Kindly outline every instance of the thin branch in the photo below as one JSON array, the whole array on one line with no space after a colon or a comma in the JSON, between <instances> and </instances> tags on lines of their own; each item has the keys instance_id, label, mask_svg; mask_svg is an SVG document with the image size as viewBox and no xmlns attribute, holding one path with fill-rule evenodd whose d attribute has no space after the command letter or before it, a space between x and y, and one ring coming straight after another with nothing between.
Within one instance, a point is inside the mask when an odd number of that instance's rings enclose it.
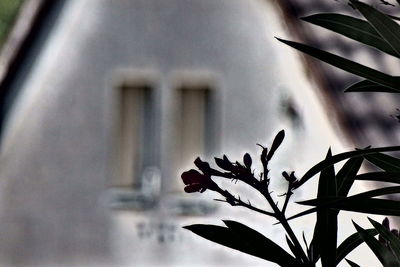
<instances>
[{"instance_id":1,"label":"thin branch","mask_svg":"<svg viewBox=\"0 0 400 267\"><path fill-rule=\"evenodd\" d=\"M265 198L273 210L275 215L278 220L282 225L290 238L295 247L295 251L292 251L297 255L295 256L301 259L305 262L309 262L309 261L303 249L303 248L297 238L289 224L284 214L278 207L275 203L270 193L269 192L268 187L266 188L262 188L259 183L259 185L254 189L257 189ZM267 165L264 165L264 173L266 173L266 169Z\"/></svg>"},{"instance_id":2,"label":"thin branch","mask_svg":"<svg viewBox=\"0 0 400 267\"><path fill-rule=\"evenodd\" d=\"M287 191L285 195L285 200L284 204L282 208L282 212L284 215L287 208L288 203L290 198L293 194L292 189L292 184L290 183L288 183L288 187Z\"/></svg>"},{"instance_id":3,"label":"thin branch","mask_svg":"<svg viewBox=\"0 0 400 267\"><path fill-rule=\"evenodd\" d=\"M301 245L289 224L283 212L279 209L277 204L274 201L269 191L268 164L268 160L262 160L263 166L263 173L264 179L260 181L254 177L254 173L250 172L246 173L247 172L242 173L239 171L234 173L228 174L227 173L215 172L212 176L221 176L222 173L224 177L239 180L247 184L255 189L261 193L266 199L273 211L274 212L270 212L254 207L251 205L244 202L239 198L234 197L231 193L218 187L216 191L226 198L226 202L233 206L240 206L245 207L249 209L275 218L281 223L293 244L294 244L294 252L297 258L301 259L304 262L310 262L306 255ZM284 209L286 209L288 198L285 200ZM237 161L237 165L239 168L242 167ZM265 154L265 151L262 152Z\"/></svg>"},{"instance_id":4,"label":"thin branch","mask_svg":"<svg viewBox=\"0 0 400 267\"><path fill-rule=\"evenodd\" d=\"M257 212L270 216L276 218L275 214L271 212L266 211L255 207L244 202L240 200L237 200L237 203L233 205L231 204L233 206L242 206L250 209Z\"/></svg>"},{"instance_id":5,"label":"thin branch","mask_svg":"<svg viewBox=\"0 0 400 267\"><path fill-rule=\"evenodd\" d=\"M225 190L220 189L218 192L219 193L226 198L226 201L224 201L228 203L232 206L240 206L245 207L252 210L260 213L266 215L276 218L275 214L253 206L244 202L240 198L237 198L227 191ZM220 201L222 200L217 200Z\"/></svg>"}]
</instances>

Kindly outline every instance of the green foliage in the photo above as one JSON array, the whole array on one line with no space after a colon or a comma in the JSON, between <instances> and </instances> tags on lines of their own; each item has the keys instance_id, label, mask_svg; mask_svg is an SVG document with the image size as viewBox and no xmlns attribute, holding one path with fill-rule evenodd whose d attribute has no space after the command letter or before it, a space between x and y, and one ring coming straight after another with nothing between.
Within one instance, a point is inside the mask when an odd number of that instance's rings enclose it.
<instances>
[{"instance_id":1,"label":"green foliage","mask_svg":"<svg viewBox=\"0 0 400 267\"><path fill-rule=\"evenodd\" d=\"M393 49L379 34L367 21L356 18L350 16L339 14L326 14L317 14L302 18L305 21L317 25L335 32L354 40L378 49L393 56L400 57Z\"/></svg>"},{"instance_id":2,"label":"green foliage","mask_svg":"<svg viewBox=\"0 0 400 267\"><path fill-rule=\"evenodd\" d=\"M224 222L227 227L212 225L203 225L199 224L195 225L185 226L185 228L202 237L217 243L269 261L274 262L282 266L296 266L300 263L296 259L272 241L258 232L238 222L226 220Z\"/></svg>"},{"instance_id":3,"label":"green foliage","mask_svg":"<svg viewBox=\"0 0 400 267\"><path fill-rule=\"evenodd\" d=\"M317 221L314 230L313 241L312 241L316 248L316 253L320 255L322 264L327 267L335 266L336 260L337 232L337 217L338 213L334 210L326 208L317 209ZM334 166L332 165L322 170L320 174L318 189L318 198L322 198L337 197L337 187L336 183ZM330 148L325 159L330 159L332 155Z\"/></svg>"},{"instance_id":4,"label":"green foliage","mask_svg":"<svg viewBox=\"0 0 400 267\"><path fill-rule=\"evenodd\" d=\"M388 229L384 227L384 226L373 220L369 218L369 220L374 227L382 238L385 240L384 244L388 243L386 245L390 246L390 250L393 254L392 260L393 259L394 259L398 262L400 258L400 239Z\"/></svg>"},{"instance_id":5,"label":"green foliage","mask_svg":"<svg viewBox=\"0 0 400 267\"><path fill-rule=\"evenodd\" d=\"M314 176L326 168L330 166L346 159L364 156L378 152L400 151L400 146L392 146L390 147L372 148L361 150L351 151L338 154L331 157L322 161L315 165L307 171L299 181L296 186L298 187L304 184L305 183Z\"/></svg>"},{"instance_id":6,"label":"green foliage","mask_svg":"<svg viewBox=\"0 0 400 267\"><path fill-rule=\"evenodd\" d=\"M351 211L361 213L400 216L400 206L398 201L381 197L400 193L400 186L386 186L349 196L349 192L355 181L373 181L400 184L400 159L385 153L400 151L400 146L358 149L334 155L329 150L325 159L313 166L299 179L291 172L283 172L282 176L287 182L284 205L279 206L271 194L269 186L270 182L268 163L284 139L284 131L277 133L270 150L260 144L262 149L260 159L264 170L257 175L251 168L253 162L249 154L244 154L243 163L230 161L225 155L221 158L215 158L216 163L223 171L215 169L198 158L195 163L202 173L192 170L183 174L185 184L194 187L196 191L203 192L208 189L218 193L225 199L219 200L234 206L241 206L277 219L286 232L286 239L290 252L286 251L271 240L254 230L238 222L224 221L227 227L207 225L194 225L184 227L195 233L214 242L275 263L281 266L314 266L320 259L323 267L337 266L344 258L350 266L360 266L346 257L364 241L384 267L400 266L400 242L398 229L389 229L389 222L387 218L381 224L369 218L373 228L366 230L353 222L356 231L337 246L338 215L341 210ZM307 22L324 28L395 57L400 58L400 27L395 20L398 19L382 12L371 6L356 0L349 0L351 6L362 14L365 20L341 14L315 14L302 19ZM400 93L400 77L390 75L331 53L305 44L277 38L281 42L342 70L365 79L348 87L345 92L373 92ZM244 182L264 197L271 210L264 210L243 201L218 185L211 179L216 177ZM297 188L301 187L319 173L317 198L298 202L301 205L311 206L311 208L287 218L286 211L290 198ZM309 246L303 232L304 249L287 221L316 212L317 219L312 240ZM360 169L366 160L380 170L359 174ZM335 164L347 160L336 174ZM374 236L379 235L378 239Z\"/></svg>"},{"instance_id":7,"label":"green foliage","mask_svg":"<svg viewBox=\"0 0 400 267\"><path fill-rule=\"evenodd\" d=\"M336 176L337 190L337 196L341 196L346 197L349 192L354 182L358 172L360 169L363 161L363 157L354 157L349 159L339 171Z\"/></svg>"},{"instance_id":8,"label":"green foliage","mask_svg":"<svg viewBox=\"0 0 400 267\"><path fill-rule=\"evenodd\" d=\"M392 19L387 15L372 7L366 4L356 0L349 0L354 7L366 18L368 22L378 33L396 53L398 57L400 54L400 26Z\"/></svg>"},{"instance_id":9,"label":"green foliage","mask_svg":"<svg viewBox=\"0 0 400 267\"><path fill-rule=\"evenodd\" d=\"M371 235L364 229L355 223L353 222L354 225L357 231L360 235L364 242L370 247L373 252L377 257L384 267L398 267L399 262L390 250Z\"/></svg>"},{"instance_id":10,"label":"green foliage","mask_svg":"<svg viewBox=\"0 0 400 267\"><path fill-rule=\"evenodd\" d=\"M394 93L398 93L399 91L389 87L367 80L362 80L364 81L357 82L353 84L346 89L345 88L345 92L379 92ZM400 77L394 77L397 79Z\"/></svg>"},{"instance_id":11,"label":"green foliage","mask_svg":"<svg viewBox=\"0 0 400 267\"><path fill-rule=\"evenodd\" d=\"M361 267L359 265L347 259L346 258L347 263L352 267Z\"/></svg>"},{"instance_id":12,"label":"green foliage","mask_svg":"<svg viewBox=\"0 0 400 267\"><path fill-rule=\"evenodd\" d=\"M21 5L24 1L25 0L1 0L0 3L0 48L15 19L18 11Z\"/></svg>"},{"instance_id":13,"label":"green foliage","mask_svg":"<svg viewBox=\"0 0 400 267\"><path fill-rule=\"evenodd\" d=\"M339 264L347 255L365 241L361 238L361 235L357 232L351 235L342 242L337 249L336 265L337 264ZM378 234L378 232L374 229L368 229L367 232L370 236L374 236Z\"/></svg>"},{"instance_id":14,"label":"green foliage","mask_svg":"<svg viewBox=\"0 0 400 267\"><path fill-rule=\"evenodd\" d=\"M331 65L341 69L348 72L369 80L376 83L400 92L400 79L376 70L358 63L322 50L303 44L296 42L276 38L280 41L302 52L312 56Z\"/></svg>"},{"instance_id":15,"label":"green foliage","mask_svg":"<svg viewBox=\"0 0 400 267\"><path fill-rule=\"evenodd\" d=\"M376 166L387 172L400 172L400 159L384 154L380 153L376 153L376 154L365 155L365 159L367 160Z\"/></svg>"}]
</instances>

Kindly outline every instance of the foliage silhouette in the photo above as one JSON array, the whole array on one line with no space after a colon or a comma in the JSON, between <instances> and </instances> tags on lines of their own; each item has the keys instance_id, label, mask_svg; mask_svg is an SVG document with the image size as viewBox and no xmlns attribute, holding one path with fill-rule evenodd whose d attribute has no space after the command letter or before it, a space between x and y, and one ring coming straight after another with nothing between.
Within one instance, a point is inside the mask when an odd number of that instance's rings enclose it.
<instances>
[{"instance_id":1,"label":"foliage silhouette","mask_svg":"<svg viewBox=\"0 0 400 267\"><path fill-rule=\"evenodd\" d=\"M353 221L356 232L348 237L338 246L337 242L338 216L340 210L352 211L361 213L400 216L400 203L396 200L376 198L383 197L400 192L400 186L386 186L354 195L347 196L355 180L364 180L400 184L400 159L386 154L387 152L400 151L400 146L358 149L334 155L328 150L326 158L311 168L299 180L292 171L281 173L287 184L283 205L278 205L271 194L268 164L286 136L283 129L276 136L269 149L261 145L260 159L263 169L258 174L251 168L253 160L247 152L243 157L243 163L230 161L225 155L221 158L215 158L215 163L221 170L213 168L198 157L194 163L201 173L193 169L183 173L182 178L186 186L185 191L189 193L212 190L224 197L222 201L234 206L241 206L276 219L286 232L286 239L290 252L286 251L274 242L251 228L235 221L223 221L227 227L197 224L183 227L196 234L217 243L275 263L281 266L314 266L320 261L323 267L337 266L344 258L350 266L360 266L346 257L364 241L384 266L400 266L400 247L399 230L389 228L389 222L386 217L381 224L369 218L373 228L365 230ZM363 15L365 20L346 15L330 13L317 14L302 18L307 22L327 29L365 45L373 47L383 53L400 58L400 26L396 23L396 18L388 15L371 6L356 0L349 0L349 5ZM350 86L344 92L367 92L400 93L400 77L393 76L323 50L305 44L276 38L281 42L331 65L365 79ZM264 197L270 208L265 210L243 201L218 185L213 178L229 179L247 184ZM319 173L317 198L298 202L299 204L313 207L305 211L288 217L286 213L289 202L296 189L303 186ZM313 237L309 246L303 232L304 248L300 243L288 221L315 212L317 217ZM367 161L381 170L359 174L360 167ZM336 174L334 165L343 160L347 161ZM380 1L386 5L393 5L389 2ZM374 236L379 235L378 239Z\"/></svg>"}]
</instances>

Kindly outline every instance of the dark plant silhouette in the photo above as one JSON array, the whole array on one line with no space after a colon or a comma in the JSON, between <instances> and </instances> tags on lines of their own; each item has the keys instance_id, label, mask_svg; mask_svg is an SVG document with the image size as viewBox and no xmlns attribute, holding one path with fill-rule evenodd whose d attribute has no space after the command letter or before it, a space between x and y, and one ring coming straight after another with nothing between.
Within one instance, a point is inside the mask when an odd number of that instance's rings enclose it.
<instances>
[{"instance_id":1,"label":"dark plant silhouette","mask_svg":"<svg viewBox=\"0 0 400 267\"><path fill-rule=\"evenodd\" d=\"M244 154L242 163L238 162L231 162L225 155L221 158L215 158L215 163L221 170L213 169L209 163L205 162L198 158L194 162L196 166L202 173L193 169L183 173L181 178L186 185L185 192L203 192L207 189L215 191L221 195L224 199L218 201L223 201L228 203L233 206L242 206L263 214L276 218L283 226L288 236L288 241L291 245L292 251L296 257L293 257L273 242L255 231L237 222L231 221L225 221L227 228L217 226L195 225L184 227L199 235L218 243L237 249L252 255L261 257L267 260L275 262L283 266L293 266L304 263L309 263L309 259L286 219L285 213L289 200L298 181L293 172L289 175L286 171L282 173L287 182L287 190L284 203L282 207L278 207L270 192L270 181L268 165L274 154L284 139L284 132L283 130L278 133L269 149L260 145L262 149L260 159L264 170L257 175L252 168L252 158L248 153ZM250 201L246 202L235 196L227 190L222 189L213 181L211 177L240 181L250 186L260 193L266 200L271 208L271 210L266 210L253 206ZM270 251L270 253L265 253L265 251ZM244 245L247 241L248 245Z\"/></svg>"},{"instance_id":2,"label":"dark plant silhouette","mask_svg":"<svg viewBox=\"0 0 400 267\"><path fill-rule=\"evenodd\" d=\"M349 192L355 181L373 181L400 184L400 159L387 154L387 152L400 151L400 146L358 149L334 155L328 150L326 158L311 168L298 179L294 173L285 171L281 174L287 183L283 204L279 206L271 194L268 164L285 137L283 129L276 136L269 149L261 145L260 161L263 169L257 173L252 167L252 159L247 152L241 161L230 161L225 155L221 158L215 158L216 168L211 167L209 163L197 158L194 163L201 172L193 169L182 174L186 193L203 192L208 189L214 191L223 197L222 201L234 206L241 206L276 219L286 232L286 239L290 252L285 250L267 237L243 224L233 221L224 221L226 226L206 225L197 224L183 227L201 236L214 242L275 263L281 266L315 266L319 259L323 267L337 266L344 258L350 266L360 266L345 257L361 244L365 242L384 266L400 266L400 245L399 230L389 228L389 222L387 218L381 224L369 218L373 228L365 229L353 222L356 232L337 245L338 215L341 210L370 214L377 214L389 216L400 216L400 204L397 200L377 198L400 192L400 186L386 186L354 195L348 196ZM395 22L397 18L386 14L369 5L356 0L349 0L351 7L360 12L366 20L342 14L316 14L302 19L305 21L317 25L379 50L383 53L400 58L400 26ZM350 86L344 92L369 92L400 93L400 78L371 68L331 53L300 43L276 38L281 42L320 60L365 79ZM215 179L228 179L245 183L263 196L271 209L265 210L255 206L219 186ZM311 206L308 210L288 217L286 213L291 197L297 188L302 186L319 173L317 198L298 202L302 205ZM290 220L316 212L317 217L311 242L307 242L303 234L303 247L289 223ZM359 174L359 170L365 160L382 171L372 171ZM344 165L336 172L333 165L345 159ZM387 1L380 1L387 6Z\"/></svg>"}]
</instances>

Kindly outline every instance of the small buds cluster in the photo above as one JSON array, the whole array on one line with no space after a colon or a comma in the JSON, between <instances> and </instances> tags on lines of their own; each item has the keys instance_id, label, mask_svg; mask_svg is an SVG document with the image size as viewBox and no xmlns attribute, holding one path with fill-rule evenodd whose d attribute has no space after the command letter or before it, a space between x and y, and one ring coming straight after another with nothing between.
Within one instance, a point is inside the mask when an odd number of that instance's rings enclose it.
<instances>
[{"instance_id":1,"label":"small buds cluster","mask_svg":"<svg viewBox=\"0 0 400 267\"><path fill-rule=\"evenodd\" d=\"M231 163L225 154L222 159L218 158L215 158L215 163L216 161L217 166L224 170L228 171L232 171L234 167L232 163L232 161Z\"/></svg>"},{"instance_id":2,"label":"small buds cluster","mask_svg":"<svg viewBox=\"0 0 400 267\"><path fill-rule=\"evenodd\" d=\"M254 171L252 170L253 160L249 153L245 153L243 156L243 163L230 161L225 154L221 158L215 157L215 164L222 170L220 171L212 168L208 162L203 161L198 157L194 162L195 165L200 171L192 169L183 173L181 177L185 185L184 191L188 193L199 192L201 193L208 189L222 193L226 199L229 192L222 190L210 177L219 177L231 179L233 181L241 181L253 187L259 191L263 190L268 193L269 178L268 177L268 164L276 151L283 141L285 134L282 129L275 137L270 148L269 149L260 145L262 148L260 159L263 165L264 170L260 175L259 179L254 177ZM293 171L290 175L285 172L281 175L289 182L289 187L290 191L294 188L293 186L297 181ZM229 202L233 202L231 198Z\"/></svg>"},{"instance_id":3,"label":"small buds cluster","mask_svg":"<svg viewBox=\"0 0 400 267\"><path fill-rule=\"evenodd\" d=\"M243 164L237 161L234 163L229 160L225 154L222 158L218 158L216 157L214 158L217 165L219 167L228 172L224 172L224 173L214 170L214 175L232 179L236 180L240 180L245 182L248 183L250 182L252 177L252 173L251 169L252 161L251 156L247 153L246 153L243 158Z\"/></svg>"},{"instance_id":4,"label":"small buds cluster","mask_svg":"<svg viewBox=\"0 0 400 267\"><path fill-rule=\"evenodd\" d=\"M198 156L194 162L195 166L205 174L210 174L211 170L211 168L208 162L202 161Z\"/></svg>"},{"instance_id":5,"label":"small buds cluster","mask_svg":"<svg viewBox=\"0 0 400 267\"><path fill-rule=\"evenodd\" d=\"M205 192L207 189L218 193L224 198L215 200L225 202L233 206L241 206L268 216L274 217L282 222L290 198L293 194L294 189L299 182L293 171L289 174L286 172L281 173L287 182L287 191L278 197L285 197L284 203L280 208L274 199L269 188L270 182L268 164L272 157L283 141L285 134L282 129L275 137L270 148L259 145L262 149L260 159L263 169L257 176L252 168L253 164L253 160L249 153L243 154L242 162L229 160L225 154L221 158L215 157L215 162L219 169L214 169L209 163L202 160L198 157L194 162L198 170L192 169L183 173L181 177L185 186L184 191L188 193L200 192L201 193ZM213 181L214 177L229 179L234 182L240 181L248 185L260 193L266 200L272 210L266 210L253 206L249 200L243 201L240 196L236 196L227 190L221 188Z\"/></svg>"}]
</instances>

